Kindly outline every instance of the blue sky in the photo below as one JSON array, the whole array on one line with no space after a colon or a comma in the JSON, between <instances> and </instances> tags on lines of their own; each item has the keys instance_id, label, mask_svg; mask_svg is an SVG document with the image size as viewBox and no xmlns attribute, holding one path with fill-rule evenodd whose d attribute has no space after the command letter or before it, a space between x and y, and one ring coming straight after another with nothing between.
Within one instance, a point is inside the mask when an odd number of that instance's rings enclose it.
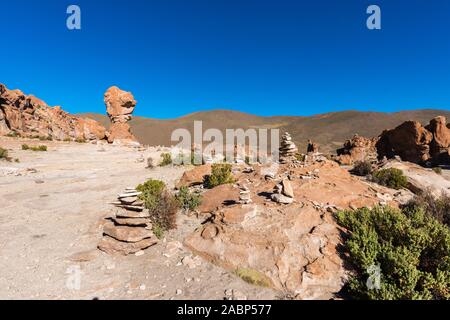
<instances>
[{"instance_id":1,"label":"blue sky","mask_svg":"<svg viewBox=\"0 0 450 320\"><path fill-rule=\"evenodd\" d=\"M38 96L50 105L60 105L71 113L91 112L104 113L103 94L109 86L116 85L134 94L139 103L134 114L154 118L171 118L202 110L231 109L261 115L306 115L351 109L392 112L401 110L427 108L450 109L450 0L372 0L316 0L312 1L260 0L43 0L1 0L0 27L2 31L0 57L0 82ZM82 13L82 30L72 32L66 28L66 7L71 4L80 5ZM380 5L382 12L382 30L369 31L366 27L366 9L371 4Z\"/></svg>"}]
</instances>

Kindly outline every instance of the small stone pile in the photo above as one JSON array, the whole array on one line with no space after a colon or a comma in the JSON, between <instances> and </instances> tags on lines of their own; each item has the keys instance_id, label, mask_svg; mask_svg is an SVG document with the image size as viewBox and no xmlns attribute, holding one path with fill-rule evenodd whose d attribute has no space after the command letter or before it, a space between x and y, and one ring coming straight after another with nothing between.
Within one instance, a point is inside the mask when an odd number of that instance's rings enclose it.
<instances>
[{"instance_id":1,"label":"small stone pile","mask_svg":"<svg viewBox=\"0 0 450 320\"><path fill-rule=\"evenodd\" d=\"M295 158L295 156L298 151L297 147L296 146L292 141L291 135L288 132L284 133L281 139L281 145L279 150L280 162L280 163L284 164Z\"/></svg>"},{"instance_id":2,"label":"small stone pile","mask_svg":"<svg viewBox=\"0 0 450 320\"><path fill-rule=\"evenodd\" d=\"M107 218L108 222L104 225L103 232L103 237L98 246L99 249L109 254L119 254L126 255L133 254L156 244L159 241L152 231L152 226L149 212L145 210L144 203L138 198L141 193L132 188L127 188L122 194L118 195L118 201L111 203L118 208L114 216Z\"/></svg>"},{"instance_id":3,"label":"small stone pile","mask_svg":"<svg viewBox=\"0 0 450 320\"><path fill-rule=\"evenodd\" d=\"M250 192L249 188L246 186L242 186L240 189L240 197L239 202L242 204L248 204L252 203Z\"/></svg>"},{"instance_id":4,"label":"small stone pile","mask_svg":"<svg viewBox=\"0 0 450 320\"><path fill-rule=\"evenodd\" d=\"M271 198L272 201L282 204L289 204L293 203L294 199L294 194L293 189L289 180L284 180L279 184L277 184L274 188Z\"/></svg>"}]
</instances>

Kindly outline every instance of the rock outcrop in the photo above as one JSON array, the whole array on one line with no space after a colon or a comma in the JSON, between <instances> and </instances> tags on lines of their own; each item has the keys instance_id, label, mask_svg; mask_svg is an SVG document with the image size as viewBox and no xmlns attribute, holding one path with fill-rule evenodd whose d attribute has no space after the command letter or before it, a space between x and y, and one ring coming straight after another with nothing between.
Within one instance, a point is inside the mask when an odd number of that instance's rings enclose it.
<instances>
[{"instance_id":1,"label":"rock outcrop","mask_svg":"<svg viewBox=\"0 0 450 320\"><path fill-rule=\"evenodd\" d=\"M111 121L111 125L108 134L108 142L123 144L123 143L138 142L131 132L130 126L128 123L132 118L132 114L137 103L133 96L130 92L126 92L114 86L107 90L104 96L104 101L106 105L108 115Z\"/></svg>"},{"instance_id":2,"label":"rock outcrop","mask_svg":"<svg viewBox=\"0 0 450 320\"><path fill-rule=\"evenodd\" d=\"M0 135L5 135L13 132L23 137L32 137L49 138L57 140L100 140L105 138L106 129L95 120L76 117L62 110L60 106L52 107L48 106L45 102L31 95L25 95L21 90L8 90L5 85L0 84Z\"/></svg>"},{"instance_id":3,"label":"rock outcrop","mask_svg":"<svg viewBox=\"0 0 450 320\"><path fill-rule=\"evenodd\" d=\"M419 122L413 121L408 121L391 130L387 130L382 133L376 145L379 158L387 157L388 158L394 158L397 154L403 161L407 161L419 164L424 164L428 162L435 164L450 164L450 125L446 123L446 118L442 116L432 119L430 124L424 127Z\"/></svg>"},{"instance_id":4,"label":"rock outcrop","mask_svg":"<svg viewBox=\"0 0 450 320\"><path fill-rule=\"evenodd\" d=\"M436 199L442 195L450 196L450 181L430 169L427 169L413 163L401 161L392 158L383 165L382 169L393 168L400 169L407 178L408 189L417 194L424 192L430 192Z\"/></svg>"},{"instance_id":5,"label":"rock outcrop","mask_svg":"<svg viewBox=\"0 0 450 320\"><path fill-rule=\"evenodd\" d=\"M212 214L199 229L185 239L185 245L197 254L214 263L238 274L254 275L257 279L265 279L265 283L276 289L294 296L299 299L331 299L342 289L347 276L341 250L341 230L335 221L333 214L336 210L363 207L372 207L381 203L396 206L395 195L396 191L362 181L334 162L326 160L295 167L295 160L289 163L280 165L279 170L268 179L264 171L257 167L253 170L242 170L235 175L237 185L247 187L241 189L228 185L220 186L206 192L202 199L216 199L208 208ZM273 195L286 200L285 202L273 200ZM244 200L251 199L251 203L241 201L244 190ZM271 192L276 182L274 193Z\"/></svg>"},{"instance_id":6,"label":"rock outcrop","mask_svg":"<svg viewBox=\"0 0 450 320\"><path fill-rule=\"evenodd\" d=\"M359 161L368 161L373 162L377 161L377 153L376 144L379 138L367 138L357 135L355 135L352 139L345 141L343 148L337 150L337 156L335 160L339 163L343 165L351 165Z\"/></svg>"}]
</instances>

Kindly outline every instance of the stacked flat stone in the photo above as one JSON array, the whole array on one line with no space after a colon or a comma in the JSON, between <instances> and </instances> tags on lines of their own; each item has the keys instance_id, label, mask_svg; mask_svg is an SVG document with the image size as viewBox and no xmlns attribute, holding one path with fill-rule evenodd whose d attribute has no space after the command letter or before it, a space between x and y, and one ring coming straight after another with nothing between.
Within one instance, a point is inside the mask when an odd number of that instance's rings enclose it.
<instances>
[{"instance_id":1,"label":"stacked flat stone","mask_svg":"<svg viewBox=\"0 0 450 320\"><path fill-rule=\"evenodd\" d=\"M274 188L273 193L271 196L271 200L278 203L283 204L290 204L294 202L294 194L293 189L290 182L287 180L283 180L281 183L277 184Z\"/></svg>"},{"instance_id":2,"label":"stacked flat stone","mask_svg":"<svg viewBox=\"0 0 450 320\"><path fill-rule=\"evenodd\" d=\"M250 192L249 188L245 186L244 186L240 188L240 198L239 202L242 204L248 204L252 203Z\"/></svg>"},{"instance_id":3,"label":"stacked flat stone","mask_svg":"<svg viewBox=\"0 0 450 320\"><path fill-rule=\"evenodd\" d=\"M280 162L281 164L287 163L291 160L295 159L295 156L298 151L298 150L296 146L292 141L291 135L288 132L284 133L281 139L281 145L279 150Z\"/></svg>"},{"instance_id":4,"label":"stacked flat stone","mask_svg":"<svg viewBox=\"0 0 450 320\"><path fill-rule=\"evenodd\" d=\"M156 244L159 241L152 231L152 226L148 210L145 210L144 203L138 198L141 193L132 188L127 188L123 193L118 195L118 201L111 203L118 208L118 209L113 217L107 218L108 222L104 225L103 232L103 237L98 246L99 249L109 254L116 254L129 255L148 248Z\"/></svg>"}]
</instances>

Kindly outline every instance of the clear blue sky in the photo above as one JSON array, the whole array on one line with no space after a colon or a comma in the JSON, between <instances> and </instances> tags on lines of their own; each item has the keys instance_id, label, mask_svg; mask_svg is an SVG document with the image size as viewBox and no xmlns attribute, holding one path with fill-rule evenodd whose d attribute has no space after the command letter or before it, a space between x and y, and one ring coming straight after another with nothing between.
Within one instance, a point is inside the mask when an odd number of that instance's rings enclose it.
<instances>
[{"instance_id":1,"label":"clear blue sky","mask_svg":"<svg viewBox=\"0 0 450 320\"><path fill-rule=\"evenodd\" d=\"M60 105L71 113L91 112L104 113L103 93L111 84L133 92L138 102L136 115L157 118L171 118L202 110L230 109L262 115L306 115L352 109L392 112L407 109L429 108L450 109L450 0L370 0L317 0L303 1L270 0L62 0L0 0L0 49L0 82L36 95L51 105ZM66 27L66 7L77 3L82 9L82 31L69 31ZM366 28L366 10L369 4L378 4L382 11L382 31L371 31Z\"/></svg>"}]
</instances>

